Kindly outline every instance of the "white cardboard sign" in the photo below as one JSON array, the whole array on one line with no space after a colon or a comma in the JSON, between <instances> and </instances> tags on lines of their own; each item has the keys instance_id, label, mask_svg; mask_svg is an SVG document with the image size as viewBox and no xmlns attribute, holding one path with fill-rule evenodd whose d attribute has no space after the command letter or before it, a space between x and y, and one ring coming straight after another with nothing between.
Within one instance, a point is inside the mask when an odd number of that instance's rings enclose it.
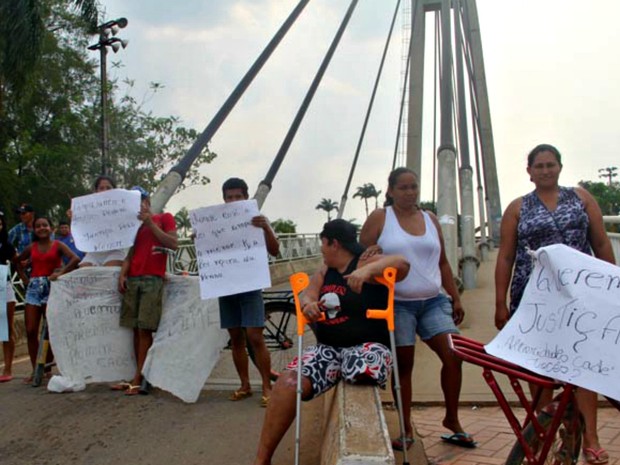
<instances>
[{"instance_id":1,"label":"white cardboard sign","mask_svg":"<svg viewBox=\"0 0 620 465\"><path fill-rule=\"evenodd\" d=\"M263 230L251 224L251 218L260 214L255 200L247 200L196 209L189 212L192 226L196 234L195 244L199 273L201 297L205 299L235 294L270 287L271 281L268 265L268 258Z\"/></svg>"},{"instance_id":2,"label":"white cardboard sign","mask_svg":"<svg viewBox=\"0 0 620 465\"><path fill-rule=\"evenodd\" d=\"M486 347L488 353L509 361L542 375L589 389L620 401L620 360L618 356L620 345L620 268L577 251L567 246L559 244L541 248L535 252L536 262L518 309L503 329Z\"/></svg>"},{"instance_id":3,"label":"white cardboard sign","mask_svg":"<svg viewBox=\"0 0 620 465\"><path fill-rule=\"evenodd\" d=\"M7 265L0 265L0 341L8 341L9 339L8 317L7 312L7 293L6 293L9 270Z\"/></svg>"},{"instance_id":4,"label":"white cardboard sign","mask_svg":"<svg viewBox=\"0 0 620 465\"><path fill-rule=\"evenodd\" d=\"M72 214L71 227L76 246L80 250L86 252L97 252L121 249L133 246L134 240L141 223L137 217L140 210L140 193L136 191L131 191L120 189L115 189L72 199Z\"/></svg>"},{"instance_id":5,"label":"white cardboard sign","mask_svg":"<svg viewBox=\"0 0 620 465\"><path fill-rule=\"evenodd\" d=\"M47 313L51 343L61 375L75 381L94 382L111 382L131 379L135 372L132 330L119 326L121 295L117 290L119 267L86 267L62 276L52 284ZM165 283L162 318L141 374L153 385L166 390L186 402L196 401L227 340L227 332L220 329L219 314L217 300L201 301L197 277L173 276L167 275Z\"/></svg>"}]
</instances>

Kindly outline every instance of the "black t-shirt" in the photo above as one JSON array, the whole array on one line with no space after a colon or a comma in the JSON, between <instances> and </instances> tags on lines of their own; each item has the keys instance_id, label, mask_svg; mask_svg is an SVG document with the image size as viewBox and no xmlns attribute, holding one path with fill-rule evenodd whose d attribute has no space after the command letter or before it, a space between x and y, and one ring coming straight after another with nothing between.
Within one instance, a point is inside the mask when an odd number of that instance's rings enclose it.
<instances>
[{"instance_id":1,"label":"black t-shirt","mask_svg":"<svg viewBox=\"0 0 620 465\"><path fill-rule=\"evenodd\" d=\"M366 309L385 309L387 305L388 291L385 286L364 283L361 295L352 291L343 277L356 270L359 257L355 257L350 263L344 273L339 273L336 269L330 268L326 271L324 282L320 290L320 300L323 299L327 308L325 315L327 320L315 323L315 330L318 342L335 347L348 347L368 342L379 342L389 347L389 337L386 320L366 319ZM336 306L334 310L329 309Z\"/></svg>"}]
</instances>

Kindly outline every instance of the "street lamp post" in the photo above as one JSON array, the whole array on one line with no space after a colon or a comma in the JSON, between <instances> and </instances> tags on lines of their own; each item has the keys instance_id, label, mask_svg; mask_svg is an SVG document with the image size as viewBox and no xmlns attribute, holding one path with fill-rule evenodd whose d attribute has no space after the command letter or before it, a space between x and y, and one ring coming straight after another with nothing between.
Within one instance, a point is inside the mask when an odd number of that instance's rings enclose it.
<instances>
[{"instance_id":1,"label":"street lamp post","mask_svg":"<svg viewBox=\"0 0 620 465\"><path fill-rule=\"evenodd\" d=\"M97 43L89 46L88 49L94 51L99 50L100 54L101 94L101 122L102 126L101 139L101 174L108 175L109 132L109 122L107 112L107 59L108 47L111 47L114 53L117 53L120 48L126 48L128 41L119 38L115 36L119 30L126 27L128 23L127 19L123 17L115 20L108 21L98 26L99 34L99 39Z\"/></svg>"}]
</instances>

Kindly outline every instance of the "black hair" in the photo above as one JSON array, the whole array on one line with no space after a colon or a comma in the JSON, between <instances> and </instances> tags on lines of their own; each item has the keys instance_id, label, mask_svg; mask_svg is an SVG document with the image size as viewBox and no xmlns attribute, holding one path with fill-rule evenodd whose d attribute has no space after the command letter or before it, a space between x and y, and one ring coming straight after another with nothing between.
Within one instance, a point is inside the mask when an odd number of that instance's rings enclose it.
<instances>
[{"instance_id":1,"label":"black hair","mask_svg":"<svg viewBox=\"0 0 620 465\"><path fill-rule=\"evenodd\" d=\"M0 211L0 223L1 221L3 227L0 231L0 245L5 246L8 244L8 234L6 218Z\"/></svg>"},{"instance_id":2,"label":"black hair","mask_svg":"<svg viewBox=\"0 0 620 465\"><path fill-rule=\"evenodd\" d=\"M38 220L43 219L47 220L48 224L49 224L50 228L53 228L53 224L51 220L48 216L40 215L42 216L37 216L34 218L33 225L32 238L33 242L38 242L39 238L36 236L35 231L35 225Z\"/></svg>"},{"instance_id":3,"label":"black hair","mask_svg":"<svg viewBox=\"0 0 620 465\"><path fill-rule=\"evenodd\" d=\"M102 181L107 181L111 184L113 188L116 188L116 184L114 180L110 176L104 175L99 175L95 180L94 185L94 189L96 192L99 186Z\"/></svg>"},{"instance_id":4,"label":"black hair","mask_svg":"<svg viewBox=\"0 0 620 465\"><path fill-rule=\"evenodd\" d=\"M59 221L58 225L59 227L65 225L70 226L70 225L69 221L65 220L60 220L62 221Z\"/></svg>"},{"instance_id":5,"label":"black hair","mask_svg":"<svg viewBox=\"0 0 620 465\"><path fill-rule=\"evenodd\" d=\"M414 175L417 180L418 176L416 172L411 169L406 167L399 167L390 172L388 179L388 189L394 188L398 181L398 178L403 174L409 173ZM393 198L389 194L387 190L385 195L386 199L384 202L384 207L389 206L393 204Z\"/></svg>"},{"instance_id":6,"label":"black hair","mask_svg":"<svg viewBox=\"0 0 620 465\"><path fill-rule=\"evenodd\" d=\"M225 181L222 186L222 194L225 199L227 189L228 190L237 189L241 189L244 197L248 198L248 187L246 182L242 179L233 177Z\"/></svg>"},{"instance_id":7,"label":"black hair","mask_svg":"<svg viewBox=\"0 0 620 465\"><path fill-rule=\"evenodd\" d=\"M547 151L552 153L561 167L562 165L561 159L561 155L557 148L549 144L539 144L531 150L527 157L527 164L528 168L533 165L537 156L541 153Z\"/></svg>"}]
</instances>

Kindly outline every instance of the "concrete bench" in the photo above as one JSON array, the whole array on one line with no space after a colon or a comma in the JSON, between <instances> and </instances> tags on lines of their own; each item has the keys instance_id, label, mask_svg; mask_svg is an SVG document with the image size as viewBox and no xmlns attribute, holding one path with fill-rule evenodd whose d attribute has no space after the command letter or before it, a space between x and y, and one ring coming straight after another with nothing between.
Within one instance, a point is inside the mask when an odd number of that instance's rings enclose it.
<instances>
[{"instance_id":1,"label":"concrete bench","mask_svg":"<svg viewBox=\"0 0 620 465\"><path fill-rule=\"evenodd\" d=\"M359 386L343 383L339 383L337 387L325 394L324 405L323 436L320 465L329 465L395 464L395 460L386 421L382 407L378 388L370 386Z\"/></svg>"}]
</instances>

